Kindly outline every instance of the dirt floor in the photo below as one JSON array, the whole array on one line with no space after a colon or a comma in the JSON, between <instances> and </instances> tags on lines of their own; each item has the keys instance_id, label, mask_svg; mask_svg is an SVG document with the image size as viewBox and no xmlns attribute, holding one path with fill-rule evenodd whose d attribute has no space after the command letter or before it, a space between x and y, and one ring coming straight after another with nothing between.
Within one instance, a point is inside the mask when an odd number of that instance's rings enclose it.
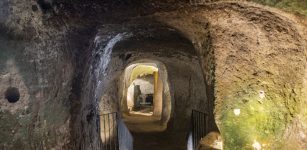
<instances>
[{"instance_id":1,"label":"dirt floor","mask_svg":"<svg viewBox=\"0 0 307 150\"><path fill-rule=\"evenodd\" d=\"M134 138L134 150L185 150L186 148L186 146L185 141L179 140L175 137L181 136L183 135L175 134L167 134L167 132L158 132L142 133L138 133L132 132L132 134Z\"/></svg>"},{"instance_id":2,"label":"dirt floor","mask_svg":"<svg viewBox=\"0 0 307 150\"><path fill-rule=\"evenodd\" d=\"M141 115L139 114L132 114L128 115L124 115L124 120L128 128L131 132L134 139L134 149L137 150L182 150L186 149L185 142L184 140L178 140L179 138L175 138L179 136L181 137L186 135L180 133L176 133L176 134L165 131L166 127L166 126L161 125L158 117ZM185 138L181 138L180 139L184 139Z\"/></svg>"},{"instance_id":3,"label":"dirt floor","mask_svg":"<svg viewBox=\"0 0 307 150\"><path fill-rule=\"evenodd\" d=\"M165 130L166 128L166 126L161 125L160 122L159 118L154 116L148 116L140 114L131 114L129 115L124 115L124 121L127 126L131 132L141 133L156 132L161 132Z\"/></svg>"}]
</instances>

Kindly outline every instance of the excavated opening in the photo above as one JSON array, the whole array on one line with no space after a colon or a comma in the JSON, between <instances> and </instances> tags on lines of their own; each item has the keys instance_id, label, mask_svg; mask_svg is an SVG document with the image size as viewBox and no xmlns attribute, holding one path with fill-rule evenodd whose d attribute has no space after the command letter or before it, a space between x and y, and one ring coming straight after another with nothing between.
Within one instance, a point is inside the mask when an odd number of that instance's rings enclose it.
<instances>
[{"instance_id":1,"label":"excavated opening","mask_svg":"<svg viewBox=\"0 0 307 150\"><path fill-rule=\"evenodd\" d=\"M9 87L5 92L5 97L9 103L17 103L15 102L19 101L20 97L19 89L15 87Z\"/></svg>"},{"instance_id":2,"label":"excavated opening","mask_svg":"<svg viewBox=\"0 0 307 150\"><path fill-rule=\"evenodd\" d=\"M52 1L54 0L37 0L37 3L44 14L45 13L48 11L52 10ZM35 11L35 9L33 9L33 5L32 7L33 11Z\"/></svg>"},{"instance_id":3,"label":"excavated opening","mask_svg":"<svg viewBox=\"0 0 307 150\"><path fill-rule=\"evenodd\" d=\"M157 94L155 90L157 86L155 80L155 76L159 70L156 67L144 64L135 64L132 66L131 64L128 68L127 66L125 73L126 81L124 81L128 86L129 87L124 89L128 92L127 93L126 101L128 109L128 114L137 114L147 116L152 116L154 111L154 109L159 109L156 107L154 107L154 103L156 102L156 100L154 101L154 95ZM129 73L127 69L132 67L131 71ZM162 98L158 100L162 102Z\"/></svg>"},{"instance_id":4,"label":"excavated opening","mask_svg":"<svg viewBox=\"0 0 307 150\"><path fill-rule=\"evenodd\" d=\"M126 68L124 73L123 86L124 87L121 105L121 109L123 116L123 118L129 129L134 132L146 132L163 131L167 128L167 124L169 120L171 112L171 100L167 76L167 71L164 65L161 62L146 60L141 61L143 62L133 63ZM147 99L152 98L148 105ZM149 98L144 95L150 93ZM141 84L145 81L145 85ZM141 101L142 97L143 95L143 101Z\"/></svg>"},{"instance_id":5,"label":"excavated opening","mask_svg":"<svg viewBox=\"0 0 307 150\"><path fill-rule=\"evenodd\" d=\"M134 141L133 145L136 150L146 148L148 144L152 145L149 149L185 149L187 144L187 136L191 129L191 115L193 109L205 112L210 111L206 90L206 85L198 56L192 44L175 30L160 26L146 27L146 25L142 25L135 31L131 33L119 34L115 35L106 45L103 50L101 56L101 65L99 66L101 77L98 85L99 109L100 115L115 112L121 112L119 115L131 133ZM163 94L159 106L153 108L153 116L147 116L131 113L135 105L131 105L131 101L127 100L129 86L140 74L154 74L152 70L141 69L138 71L133 70L141 65L153 66L157 68L157 72L161 78ZM110 124L110 122L100 117L100 124Z\"/></svg>"}]
</instances>

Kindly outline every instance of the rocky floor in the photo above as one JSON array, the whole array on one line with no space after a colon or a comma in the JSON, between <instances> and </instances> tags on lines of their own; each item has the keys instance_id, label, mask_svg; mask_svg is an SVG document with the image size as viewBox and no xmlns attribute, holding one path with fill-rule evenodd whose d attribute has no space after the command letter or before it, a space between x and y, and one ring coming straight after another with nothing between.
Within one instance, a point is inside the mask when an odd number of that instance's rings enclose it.
<instances>
[{"instance_id":1,"label":"rocky floor","mask_svg":"<svg viewBox=\"0 0 307 150\"><path fill-rule=\"evenodd\" d=\"M180 139L175 137L181 136L181 137L186 135L179 133L170 133L166 131L165 132L166 126L161 125L158 117L141 115L139 114L132 114L130 115L126 115L124 116L124 120L128 128L131 132L133 136L134 140L134 149L137 150L182 150L186 149L185 142L185 141L179 141L177 140ZM183 139L185 138L180 138Z\"/></svg>"},{"instance_id":2,"label":"rocky floor","mask_svg":"<svg viewBox=\"0 0 307 150\"><path fill-rule=\"evenodd\" d=\"M131 132L140 133L157 132L162 132L166 127L160 124L159 118L158 117L141 115L142 114L132 114L130 115L124 115L124 121Z\"/></svg>"},{"instance_id":3,"label":"rocky floor","mask_svg":"<svg viewBox=\"0 0 307 150\"><path fill-rule=\"evenodd\" d=\"M177 140L180 139L175 137L182 136L182 134L169 134L165 132L156 132L144 133L140 133L132 132L132 134L134 138L134 150L185 150L186 148L185 141Z\"/></svg>"}]
</instances>

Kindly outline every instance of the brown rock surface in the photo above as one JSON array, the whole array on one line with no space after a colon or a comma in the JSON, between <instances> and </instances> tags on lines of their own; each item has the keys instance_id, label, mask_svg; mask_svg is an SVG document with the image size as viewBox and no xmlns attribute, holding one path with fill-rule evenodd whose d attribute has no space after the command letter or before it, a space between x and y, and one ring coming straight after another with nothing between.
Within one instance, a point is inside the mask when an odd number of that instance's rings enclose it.
<instances>
[{"instance_id":1,"label":"brown rock surface","mask_svg":"<svg viewBox=\"0 0 307 150\"><path fill-rule=\"evenodd\" d=\"M125 60L117 61L117 56L109 62L103 53L107 48L121 50L118 43L129 41L136 41L145 37L165 42L164 46L171 46L174 50L164 49L161 43L160 49L136 51L134 56L157 58L168 61L170 68L189 68L178 72L174 69L171 73L184 74L173 80L179 85L169 88L184 92L175 94L177 102L173 114L174 127L188 118L191 108L201 108L209 113L209 130L217 130L216 121L227 149L241 148L256 139L250 139L239 136L230 136L237 133L248 137L250 131L257 131L257 136L263 133L271 136L268 141L279 141L271 145L270 149L307 149L307 110L307 73L306 69L307 29L305 20L279 10L250 3L234 2L221 2L207 3L201 6L192 6L183 1L157 1L143 2L116 1L70 2L65 0L59 1L54 1L52 9L45 10L34 1L20 0L2 0L0 6L0 91L3 96L0 99L0 149L59 149L100 149L99 145L100 141L98 132L97 117L102 86L96 84L103 78L103 74L110 68L106 67L99 68L99 63L105 64L111 63L117 77L124 68ZM5 90L11 86L18 87L20 94L20 100L15 103L8 103L4 96ZM241 115L239 119L232 116L232 109L236 107L241 107ZM264 113L263 123L248 119ZM265 92L265 97L262 104L258 103L260 90ZM251 112L250 106L258 107L265 111ZM190 82L187 69L195 73ZM146 47L145 43L139 47L132 47L129 51ZM110 109L117 109L119 103L115 102ZM195 85L193 90L186 92L188 86ZM118 81L109 75L105 80ZM117 93L118 86L114 86L112 92ZM148 45L147 49L154 45L159 49L159 44ZM184 101L190 97L194 102ZM201 69L197 67L196 63L200 62ZM262 124L267 125L270 129L265 129ZM205 85L200 85L200 80L204 81ZM123 38L116 38L119 33ZM131 58L128 62L136 61ZM108 82L102 81L103 86ZM198 97L197 93L203 93ZM237 125L234 120L238 119Z\"/></svg>"}]
</instances>

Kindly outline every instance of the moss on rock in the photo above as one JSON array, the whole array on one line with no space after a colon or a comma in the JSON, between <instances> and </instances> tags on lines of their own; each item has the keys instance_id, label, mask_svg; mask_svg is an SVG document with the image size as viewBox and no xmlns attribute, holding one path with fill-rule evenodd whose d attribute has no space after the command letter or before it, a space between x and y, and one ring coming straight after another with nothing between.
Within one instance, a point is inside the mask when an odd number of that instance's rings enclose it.
<instances>
[{"instance_id":1,"label":"moss on rock","mask_svg":"<svg viewBox=\"0 0 307 150\"><path fill-rule=\"evenodd\" d=\"M287 99L288 98L284 98L277 94L273 93L268 93L265 98L260 98L258 94L254 89L248 89L243 92L237 92L241 94L234 95L233 98L227 100L224 106L221 117L221 132L223 137L225 141L225 149L235 150L244 149L253 149L252 144L256 141L262 144L263 149L280 149L282 146L283 135L288 123L291 122L292 117L290 112L296 113L298 108L296 103L286 103ZM234 115L234 109L240 109L240 115Z\"/></svg>"},{"instance_id":2,"label":"moss on rock","mask_svg":"<svg viewBox=\"0 0 307 150\"><path fill-rule=\"evenodd\" d=\"M304 15L306 18L307 16L307 1L305 0L252 0L255 2L279 8L290 12L295 12L293 13Z\"/></svg>"}]
</instances>

